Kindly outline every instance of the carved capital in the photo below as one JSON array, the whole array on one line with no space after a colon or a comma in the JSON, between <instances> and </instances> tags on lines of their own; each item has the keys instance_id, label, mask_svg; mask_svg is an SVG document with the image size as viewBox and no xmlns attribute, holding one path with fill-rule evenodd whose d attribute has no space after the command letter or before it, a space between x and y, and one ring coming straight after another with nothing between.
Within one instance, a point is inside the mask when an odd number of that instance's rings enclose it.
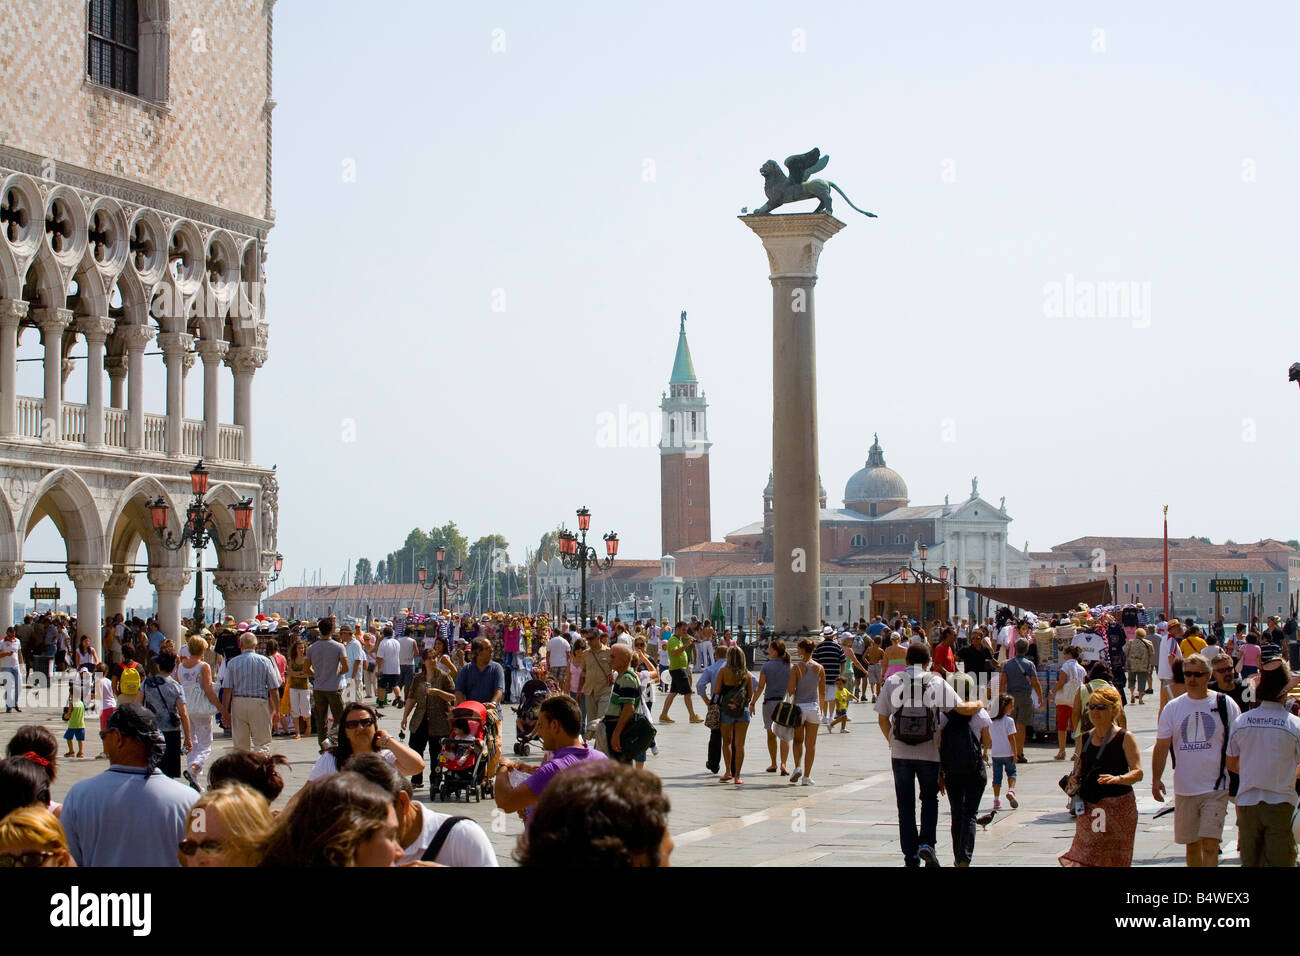
<instances>
[{"instance_id":1,"label":"carved capital","mask_svg":"<svg viewBox=\"0 0 1300 956\"><path fill-rule=\"evenodd\" d=\"M108 317L90 316L79 316L75 323L75 330L85 337L89 345L102 345L115 328L114 320Z\"/></svg>"},{"instance_id":2,"label":"carved capital","mask_svg":"<svg viewBox=\"0 0 1300 956\"><path fill-rule=\"evenodd\" d=\"M815 279L818 260L824 243L844 227L845 223L826 213L741 216L741 221L759 236L769 259L770 279L789 278Z\"/></svg>"},{"instance_id":3,"label":"carved capital","mask_svg":"<svg viewBox=\"0 0 1300 956\"><path fill-rule=\"evenodd\" d=\"M75 367L76 361L71 358L63 358L61 365L61 379L63 384L66 385L68 378Z\"/></svg>"},{"instance_id":4,"label":"carved capital","mask_svg":"<svg viewBox=\"0 0 1300 956\"><path fill-rule=\"evenodd\" d=\"M231 348L225 360L227 365L237 375L251 375L265 363L267 356L267 350L249 347Z\"/></svg>"},{"instance_id":5,"label":"carved capital","mask_svg":"<svg viewBox=\"0 0 1300 956\"><path fill-rule=\"evenodd\" d=\"M144 325L130 325L121 328L125 346L128 351L143 351L154 339L156 332L155 327Z\"/></svg>"},{"instance_id":6,"label":"carved capital","mask_svg":"<svg viewBox=\"0 0 1300 956\"><path fill-rule=\"evenodd\" d=\"M182 356L182 375L186 374L196 364L197 356L195 352L191 350L186 350Z\"/></svg>"},{"instance_id":7,"label":"carved capital","mask_svg":"<svg viewBox=\"0 0 1300 956\"><path fill-rule=\"evenodd\" d=\"M198 355L203 359L205 364L219 363L223 360L230 348L229 343L223 340L200 339L197 346Z\"/></svg>"},{"instance_id":8,"label":"carved capital","mask_svg":"<svg viewBox=\"0 0 1300 956\"><path fill-rule=\"evenodd\" d=\"M32 311L31 315L35 323L45 336L46 342L50 341L50 334L61 337L66 328L72 323L74 315L71 310L63 308L45 308Z\"/></svg>"},{"instance_id":9,"label":"carved capital","mask_svg":"<svg viewBox=\"0 0 1300 956\"><path fill-rule=\"evenodd\" d=\"M149 569L147 576L150 583L160 592L179 593L188 585L192 577L192 572L186 567L162 567Z\"/></svg>"},{"instance_id":10,"label":"carved capital","mask_svg":"<svg viewBox=\"0 0 1300 956\"><path fill-rule=\"evenodd\" d=\"M0 328L9 327L15 327L28 315L29 305L26 301L0 298Z\"/></svg>"},{"instance_id":11,"label":"carved capital","mask_svg":"<svg viewBox=\"0 0 1300 956\"><path fill-rule=\"evenodd\" d=\"M214 575L215 585L229 603L243 600L248 601L257 601L269 586L269 575L257 572L216 571Z\"/></svg>"},{"instance_id":12,"label":"carved capital","mask_svg":"<svg viewBox=\"0 0 1300 956\"><path fill-rule=\"evenodd\" d=\"M192 349L195 340L194 336L184 333L167 332L158 334L158 343L166 358L171 358L173 354L188 352Z\"/></svg>"},{"instance_id":13,"label":"carved capital","mask_svg":"<svg viewBox=\"0 0 1300 956\"><path fill-rule=\"evenodd\" d=\"M108 577L103 587L103 591L106 597L117 599L125 598L135 582L135 575L127 572L115 572Z\"/></svg>"},{"instance_id":14,"label":"carved capital","mask_svg":"<svg viewBox=\"0 0 1300 956\"><path fill-rule=\"evenodd\" d=\"M101 589L112 575L112 568L102 566L82 566L69 564L66 569L68 575L78 590L85 589Z\"/></svg>"},{"instance_id":15,"label":"carved capital","mask_svg":"<svg viewBox=\"0 0 1300 956\"><path fill-rule=\"evenodd\" d=\"M0 565L0 589L13 589L19 584L25 574L25 564L21 562L7 562Z\"/></svg>"},{"instance_id":16,"label":"carved capital","mask_svg":"<svg viewBox=\"0 0 1300 956\"><path fill-rule=\"evenodd\" d=\"M125 377L127 373L127 364L125 356L110 356L105 356L104 365L105 371L109 374L110 378L116 378Z\"/></svg>"}]
</instances>

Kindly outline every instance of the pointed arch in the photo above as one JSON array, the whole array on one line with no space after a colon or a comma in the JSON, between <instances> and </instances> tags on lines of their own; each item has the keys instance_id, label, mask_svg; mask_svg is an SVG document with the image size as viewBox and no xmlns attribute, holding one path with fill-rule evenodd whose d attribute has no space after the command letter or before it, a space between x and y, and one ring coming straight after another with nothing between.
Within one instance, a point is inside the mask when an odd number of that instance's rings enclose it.
<instances>
[{"instance_id":1,"label":"pointed arch","mask_svg":"<svg viewBox=\"0 0 1300 956\"><path fill-rule=\"evenodd\" d=\"M106 552L103 525L95 500L84 480L70 468L60 468L42 479L24 506L17 529L24 541L33 528L42 518L49 516L64 539L68 563L99 566L105 564Z\"/></svg>"},{"instance_id":2,"label":"pointed arch","mask_svg":"<svg viewBox=\"0 0 1300 956\"><path fill-rule=\"evenodd\" d=\"M184 514L184 501L179 508L173 497L157 479L151 476L142 476L132 482L117 499L106 523L109 560L115 566L132 562L141 541L145 544L148 556L148 564L152 567L186 566L188 551L183 548L173 552L163 548L153 528L147 505L148 500L161 496L170 503L169 530L178 538L181 532L181 518Z\"/></svg>"}]
</instances>

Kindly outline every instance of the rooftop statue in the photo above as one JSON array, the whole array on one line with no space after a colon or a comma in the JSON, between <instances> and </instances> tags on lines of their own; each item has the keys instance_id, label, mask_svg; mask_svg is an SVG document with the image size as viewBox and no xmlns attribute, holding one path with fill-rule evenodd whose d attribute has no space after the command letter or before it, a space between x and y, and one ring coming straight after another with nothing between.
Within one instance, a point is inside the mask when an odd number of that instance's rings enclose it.
<instances>
[{"instance_id":1,"label":"rooftop statue","mask_svg":"<svg viewBox=\"0 0 1300 956\"><path fill-rule=\"evenodd\" d=\"M815 198L820 201L814 213L824 212L830 214L832 210L831 188L839 193L852 208L866 216L876 218L875 214L861 209L852 202L838 185L829 180L809 179L811 175L824 169L829 160L829 155L823 156L817 147L808 152L790 156L784 162L790 176L785 175L774 160L764 161L759 171L765 182L764 189L767 201L751 215L766 215L784 204Z\"/></svg>"}]
</instances>

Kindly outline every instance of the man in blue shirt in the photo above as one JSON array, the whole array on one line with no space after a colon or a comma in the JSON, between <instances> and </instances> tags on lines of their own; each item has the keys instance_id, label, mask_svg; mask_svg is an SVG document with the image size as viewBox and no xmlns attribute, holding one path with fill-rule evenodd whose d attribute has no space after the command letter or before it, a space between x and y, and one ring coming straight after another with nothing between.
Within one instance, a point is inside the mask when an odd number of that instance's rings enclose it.
<instances>
[{"instance_id":1,"label":"man in blue shirt","mask_svg":"<svg viewBox=\"0 0 1300 956\"><path fill-rule=\"evenodd\" d=\"M148 642L151 654L156 656L160 653L162 643L165 637L156 620L151 620L149 624Z\"/></svg>"},{"instance_id":2,"label":"man in blue shirt","mask_svg":"<svg viewBox=\"0 0 1300 956\"><path fill-rule=\"evenodd\" d=\"M190 808L199 796L194 790L164 775L157 768L167 747L153 715L141 704L121 703L107 721L107 729L101 734L109 766L101 775L73 784L65 800L60 820L68 839L69 848L79 867L159 867L178 866L178 846L185 836Z\"/></svg>"},{"instance_id":3,"label":"man in blue shirt","mask_svg":"<svg viewBox=\"0 0 1300 956\"><path fill-rule=\"evenodd\" d=\"M477 701L490 708L497 708L505 690L505 674L502 665L492 659L492 644L487 638L476 637L471 645L474 656L473 662L461 668L456 677L456 705L468 700Z\"/></svg>"}]
</instances>

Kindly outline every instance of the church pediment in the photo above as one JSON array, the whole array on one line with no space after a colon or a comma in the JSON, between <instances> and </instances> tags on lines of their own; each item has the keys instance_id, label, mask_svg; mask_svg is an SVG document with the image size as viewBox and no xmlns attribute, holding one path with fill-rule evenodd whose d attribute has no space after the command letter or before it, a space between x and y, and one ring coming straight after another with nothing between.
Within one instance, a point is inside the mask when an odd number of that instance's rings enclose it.
<instances>
[{"instance_id":1,"label":"church pediment","mask_svg":"<svg viewBox=\"0 0 1300 956\"><path fill-rule=\"evenodd\" d=\"M944 518L950 521L956 519L964 520L991 521L995 520L1007 523L1011 522L1011 517L1001 512L998 506L993 505L981 497L976 497L967 501L956 507Z\"/></svg>"}]
</instances>

